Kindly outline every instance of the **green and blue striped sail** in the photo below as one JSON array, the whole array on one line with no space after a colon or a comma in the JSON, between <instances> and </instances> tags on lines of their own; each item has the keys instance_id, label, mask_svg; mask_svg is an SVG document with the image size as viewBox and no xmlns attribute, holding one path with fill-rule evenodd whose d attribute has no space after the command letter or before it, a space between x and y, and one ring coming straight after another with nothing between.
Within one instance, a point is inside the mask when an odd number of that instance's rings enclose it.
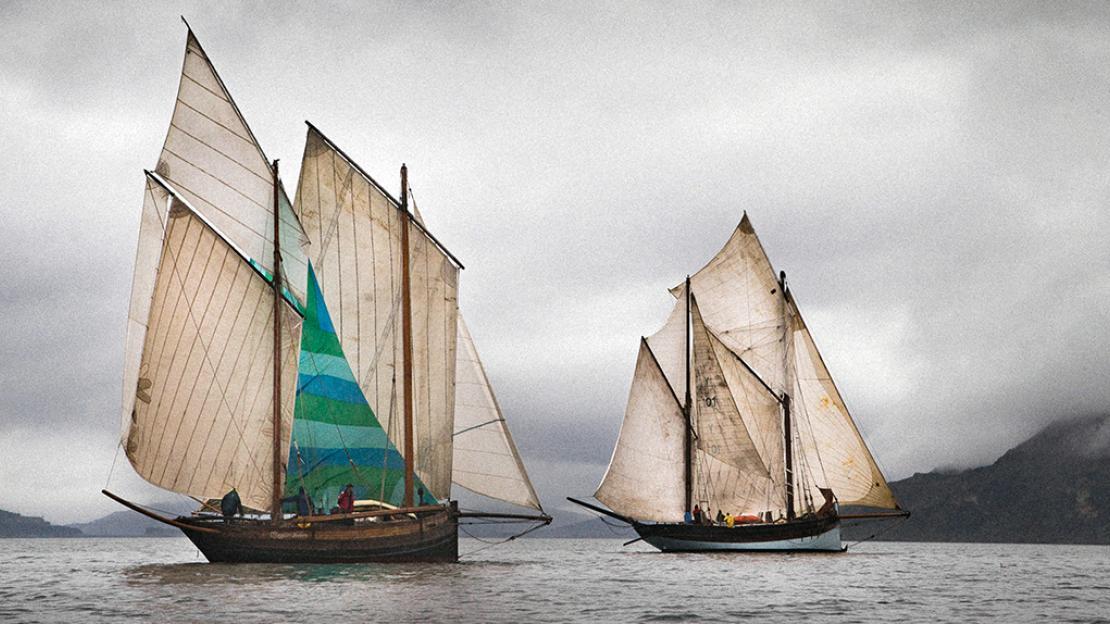
<instances>
[{"instance_id":1,"label":"green and blue striped sail","mask_svg":"<svg viewBox=\"0 0 1110 624\"><path fill-rule=\"evenodd\" d=\"M292 496L303 486L318 508L331 509L347 483L353 484L356 498L382 500L394 505L402 505L404 492L404 458L390 441L359 386L345 357L313 269L309 264L294 417L284 496ZM428 492L418 478L414 486Z\"/></svg>"}]
</instances>

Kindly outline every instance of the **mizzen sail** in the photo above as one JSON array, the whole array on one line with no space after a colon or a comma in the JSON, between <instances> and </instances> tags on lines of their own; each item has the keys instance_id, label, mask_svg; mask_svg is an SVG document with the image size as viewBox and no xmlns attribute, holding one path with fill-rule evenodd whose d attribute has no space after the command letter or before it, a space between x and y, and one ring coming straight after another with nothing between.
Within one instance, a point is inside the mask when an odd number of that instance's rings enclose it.
<instances>
[{"instance_id":1,"label":"mizzen sail","mask_svg":"<svg viewBox=\"0 0 1110 624\"><path fill-rule=\"evenodd\" d=\"M478 355L473 339L460 313L458 320L458 346L456 372L454 455L452 480L456 484L476 493L492 498L542 511L541 504L529 479Z\"/></svg>"}]
</instances>

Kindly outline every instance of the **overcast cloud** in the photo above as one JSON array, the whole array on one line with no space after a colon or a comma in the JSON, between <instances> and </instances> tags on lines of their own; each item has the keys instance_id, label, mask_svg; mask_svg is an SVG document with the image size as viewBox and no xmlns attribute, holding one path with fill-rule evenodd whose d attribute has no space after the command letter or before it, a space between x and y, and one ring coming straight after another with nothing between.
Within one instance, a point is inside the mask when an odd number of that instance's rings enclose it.
<instances>
[{"instance_id":1,"label":"overcast cloud","mask_svg":"<svg viewBox=\"0 0 1110 624\"><path fill-rule=\"evenodd\" d=\"M0 4L0 211L0 507L68 523L115 510L99 493L113 463L118 425L123 332L145 168L154 168L173 104L186 34L177 14L186 14L270 158L280 158L287 187L294 190L308 118L386 186L396 188L399 163L408 162L416 198L431 229L466 264L459 298L503 407L545 503L560 514L564 495L591 495L602 474L621 421L639 337L660 327L672 302L665 289L708 262L747 210L776 268L783 269L850 408L891 479L938 467L984 464L1052 419L1107 410L1110 343L1110 7L1104 4L871 4L498 3L308 7L289 4L50 4ZM112 486L140 498L160 496L136 478L120 454Z\"/></svg>"}]
</instances>

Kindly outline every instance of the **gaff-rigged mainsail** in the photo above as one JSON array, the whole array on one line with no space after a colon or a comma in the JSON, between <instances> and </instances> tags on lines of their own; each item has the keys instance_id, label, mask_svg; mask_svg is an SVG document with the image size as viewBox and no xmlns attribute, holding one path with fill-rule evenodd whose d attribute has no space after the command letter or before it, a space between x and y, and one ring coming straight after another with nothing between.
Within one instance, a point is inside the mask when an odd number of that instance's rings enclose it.
<instances>
[{"instance_id":1,"label":"gaff-rigged mainsail","mask_svg":"<svg viewBox=\"0 0 1110 624\"><path fill-rule=\"evenodd\" d=\"M310 264L299 364L295 413L286 477L285 496L293 496L301 486L324 510L335 504L339 494L349 482L353 485L356 498L377 500L400 506L404 498L404 459L389 439L358 385L340 343L325 300ZM425 485L417 480L416 487L422 491Z\"/></svg>"},{"instance_id":2,"label":"gaff-rigged mainsail","mask_svg":"<svg viewBox=\"0 0 1110 624\"><path fill-rule=\"evenodd\" d=\"M450 494L454 403L458 267L447 254L401 211L398 203L311 125L308 131L295 209L311 243L312 263L341 343L358 384L373 410L398 448L404 448L401 401L404 395L403 356L401 334L401 228L409 227L413 342L414 447L415 472L437 498L447 498Z\"/></svg>"},{"instance_id":3,"label":"gaff-rigged mainsail","mask_svg":"<svg viewBox=\"0 0 1110 624\"><path fill-rule=\"evenodd\" d=\"M151 283L149 270L137 274L133 290L131 327L144 329L137 367L130 359L125 379L135 379L126 407L131 414L124 431L125 452L138 474L150 482L168 490L200 498L217 498L236 487L244 504L262 509L269 505L272 490L273 380L273 328L275 308L272 287L264 276L184 200L150 174L147 187L149 214L165 216L165 227L145 227L139 250L149 252L154 240L161 239L156 253L143 259L144 269L151 258L157 258L156 279ZM297 342L300 337L300 316L286 303L281 306L282 324L283 393L281 411L291 423ZM286 423L280 437L288 441L289 431Z\"/></svg>"}]
</instances>

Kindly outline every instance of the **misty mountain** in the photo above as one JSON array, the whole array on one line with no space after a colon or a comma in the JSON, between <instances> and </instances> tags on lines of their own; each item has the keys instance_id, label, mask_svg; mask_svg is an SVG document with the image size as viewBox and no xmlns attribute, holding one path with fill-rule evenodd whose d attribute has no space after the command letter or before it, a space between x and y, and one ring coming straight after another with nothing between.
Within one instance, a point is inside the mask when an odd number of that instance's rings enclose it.
<instances>
[{"instance_id":1,"label":"misty mountain","mask_svg":"<svg viewBox=\"0 0 1110 624\"><path fill-rule=\"evenodd\" d=\"M121 510L89 522L69 525L69 527L80 531L84 536L93 537L165 537L182 535L179 530L130 510ZM171 516L188 514L198 506L192 502L175 501L150 505Z\"/></svg>"},{"instance_id":2,"label":"misty mountain","mask_svg":"<svg viewBox=\"0 0 1110 624\"><path fill-rule=\"evenodd\" d=\"M0 510L0 538L51 537L78 537L82 535L80 531L69 527L52 525L40 517L30 517L11 512Z\"/></svg>"},{"instance_id":3,"label":"misty mountain","mask_svg":"<svg viewBox=\"0 0 1110 624\"><path fill-rule=\"evenodd\" d=\"M1110 414L1054 423L1004 454L991 465L967 470L923 473L890 484L902 506L912 512L911 518L881 535L879 539L908 541L1001 542L1110 544ZM862 538L884 528L876 522L845 530L845 540Z\"/></svg>"}]
</instances>

